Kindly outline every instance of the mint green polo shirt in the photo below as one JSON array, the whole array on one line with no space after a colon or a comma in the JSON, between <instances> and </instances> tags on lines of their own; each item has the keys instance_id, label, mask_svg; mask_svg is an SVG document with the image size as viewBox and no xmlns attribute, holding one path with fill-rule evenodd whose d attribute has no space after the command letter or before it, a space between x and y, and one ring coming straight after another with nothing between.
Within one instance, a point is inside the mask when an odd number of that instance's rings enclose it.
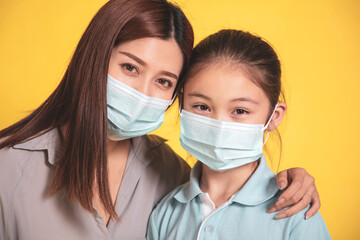
<instances>
[{"instance_id":1,"label":"mint green polo shirt","mask_svg":"<svg viewBox=\"0 0 360 240\"><path fill-rule=\"evenodd\" d=\"M281 192L277 188L275 176L271 169L267 166L265 158L263 156L257 169L242 189L238 192L227 202L219 207L208 216L204 218L203 213L203 204L204 195L199 186L199 179L202 167L199 161L192 170L189 182L179 187L166 196L158 205L151 215L148 227L147 240L154 240L162 239L171 240L181 240L185 239L190 240L194 239L219 240L235 239L268 240L294 239L309 240L313 239L320 240L332 239L324 222L319 212L310 219L305 220L305 213L308 208L303 210L291 217L283 219L275 219L276 213L267 213L266 211L277 199Z\"/></svg>"}]
</instances>

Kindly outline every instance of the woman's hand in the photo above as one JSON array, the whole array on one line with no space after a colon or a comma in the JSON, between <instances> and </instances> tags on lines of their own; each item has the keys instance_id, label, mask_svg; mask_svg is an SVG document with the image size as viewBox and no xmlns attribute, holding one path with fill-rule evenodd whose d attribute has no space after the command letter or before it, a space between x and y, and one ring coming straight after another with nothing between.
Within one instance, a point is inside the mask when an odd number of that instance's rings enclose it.
<instances>
[{"instance_id":1,"label":"woman's hand","mask_svg":"<svg viewBox=\"0 0 360 240\"><path fill-rule=\"evenodd\" d=\"M311 202L311 207L306 213L306 219L311 217L317 213L320 207L320 202L319 195L316 188L315 184L315 180L312 176L307 173L305 169L301 168L291 168L293 169L284 170L277 174L276 179L278 186L280 190L287 188L279 197L277 202L271 206L268 210L269 213L279 211L287 207L292 206L287 209L282 211L276 215L276 219L279 219L289 217L297 213L307 207Z\"/></svg>"}]
</instances>

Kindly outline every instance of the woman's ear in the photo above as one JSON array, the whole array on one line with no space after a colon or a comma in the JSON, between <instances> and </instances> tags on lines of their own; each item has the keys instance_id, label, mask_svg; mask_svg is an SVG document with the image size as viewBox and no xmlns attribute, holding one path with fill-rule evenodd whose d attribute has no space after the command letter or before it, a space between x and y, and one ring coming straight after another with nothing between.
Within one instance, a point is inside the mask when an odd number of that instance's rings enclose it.
<instances>
[{"instance_id":1,"label":"woman's ear","mask_svg":"<svg viewBox=\"0 0 360 240\"><path fill-rule=\"evenodd\" d=\"M276 109L275 108L274 113L269 125L267 129L267 131L271 131L276 129L279 126L283 119L285 115L287 108L287 107L286 103L282 102L278 102Z\"/></svg>"}]
</instances>

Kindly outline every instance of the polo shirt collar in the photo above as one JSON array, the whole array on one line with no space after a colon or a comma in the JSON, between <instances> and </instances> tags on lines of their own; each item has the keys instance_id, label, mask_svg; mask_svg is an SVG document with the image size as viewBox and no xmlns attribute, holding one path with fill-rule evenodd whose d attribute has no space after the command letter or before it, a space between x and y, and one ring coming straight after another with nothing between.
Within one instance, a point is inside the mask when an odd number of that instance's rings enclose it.
<instances>
[{"instance_id":1,"label":"polo shirt collar","mask_svg":"<svg viewBox=\"0 0 360 240\"><path fill-rule=\"evenodd\" d=\"M268 200L272 197L278 192L278 188L276 182L275 175L269 167L268 167L264 156L261 156L260 163L256 170L240 191L235 194L231 201L234 202L245 205L257 205L262 203ZM201 163L198 161L195 165L191 172L190 181L182 187L182 189L173 197L177 200L182 203L188 203L197 196L203 193L200 188L199 183L199 179L201 175L202 167Z\"/></svg>"},{"instance_id":2,"label":"polo shirt collar","mask_svg":"<svg viewBox=\"0 0 360 240\"><path fill-rule=\"evenodd\" d=\"M202 169L202 164L199 160L194 166L191 171L190 177L190 181L184 185L183 186L181 190L174 196L175 199L182 203L187 203L197 196L203 193L200 188L199 183L199 179L201 175Z\"/></svg>"},{"instance_id":3,"label":"polo shirt collar","mask_svg":"<svg viewBox=\"0 0 360 240\"><path fill-rule=\"evenodd\" d=\"M256 170L240 191L236 193L232 201L245 205L249 205L251 206L258 205L270 199L279 191L276 182L275 175L271 169L267 165L266 159L263 155L260 160L260 163Z\"/></svg>"},{"instance_id":4,"label":"polo shirt collar","mask_svg":"<svg viewBox=\"0 0 360 240\"><path fill-rule=\"evenodd\" d=\"M47 155L48 157L47 159L50 164L55 166L56 162L57 159L60 153L61 141L58 128L53 128L55 129L48 130L41 133L32 138L29 139L24 142L17 144L12 147L15 149L19 149L31 151L47 151Z\"/></svg>"},{"instance_id":5,"label":"polo shirt collar","mask_svg":"<svg viewBox=\"0 0 360 240\"><path fill-rule=\"evenodd\" d=\"M43 132L34 137L24 141L24 142L14 145L13 148L18 149L33 151L47 151L48 161L51 165L55 166L58 158L60 154L61 140L58 127L51 130ZM137 137L131 139L132 148L134 149L136 156L144 165L148 165L154 158L145 157L149 150L155 149L165 142L168 141L160 137L153 135L147 135L143 136Z\"/></svg>"}]
</instances>

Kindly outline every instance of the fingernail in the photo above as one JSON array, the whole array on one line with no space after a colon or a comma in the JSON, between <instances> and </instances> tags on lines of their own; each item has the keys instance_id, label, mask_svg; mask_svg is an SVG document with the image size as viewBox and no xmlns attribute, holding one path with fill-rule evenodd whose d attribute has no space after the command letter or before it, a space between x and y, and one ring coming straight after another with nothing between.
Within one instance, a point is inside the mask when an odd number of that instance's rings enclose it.
<instances>
[{"instance_id":1,"label":"fingernail","mask_svg":"<svg viewBox=\"0 0 360 240\"><path fill-rule=\"evenodd\" d=\"M274 207L271 208L267 210L269 211L266 212L271 213L272 213L276 211L276 208Z\"/></svg>"},{"instance_id":2,"label":"fingernail","mask_svg":"<svg viewBox=\"0 0 360 240\"><path fill-rule=\"evenodd\" d=\"M311 214L306 214L305 217L305 219L309 219L311 216Z\"/></svg>"},{"instance_id":3,"label":"fingernail","mask_svg":"<svg viewBox=\"0 0 360 240\"><path fill-rule=\"evenodd\" d=\"M280 205L285 202L285 199L284 198L280 198L280 200L279 198L276 204L279 205Z\"/></svg>"},{"instance_id":4,"label":"fingernail","mask_svg":"<svg viewBox=\"0 0 360 240\"><path fill-rule=\"evenodd\" d=\"M282 213L275 216L277 217L274 218L279 219L287 217L286 216L286 214Z\"/></svg>"},{"instance_id":5,"label":"fingernail","mask_svg":"<svg viewBox=\"0 0 360 240\"><path fill-rule=\"evenodd\" d=\"M283 190L285 188L285 184L286 183L282 182L278 184L280 185L278 186L280 190Z\"/></svg>"}]
</instances>

